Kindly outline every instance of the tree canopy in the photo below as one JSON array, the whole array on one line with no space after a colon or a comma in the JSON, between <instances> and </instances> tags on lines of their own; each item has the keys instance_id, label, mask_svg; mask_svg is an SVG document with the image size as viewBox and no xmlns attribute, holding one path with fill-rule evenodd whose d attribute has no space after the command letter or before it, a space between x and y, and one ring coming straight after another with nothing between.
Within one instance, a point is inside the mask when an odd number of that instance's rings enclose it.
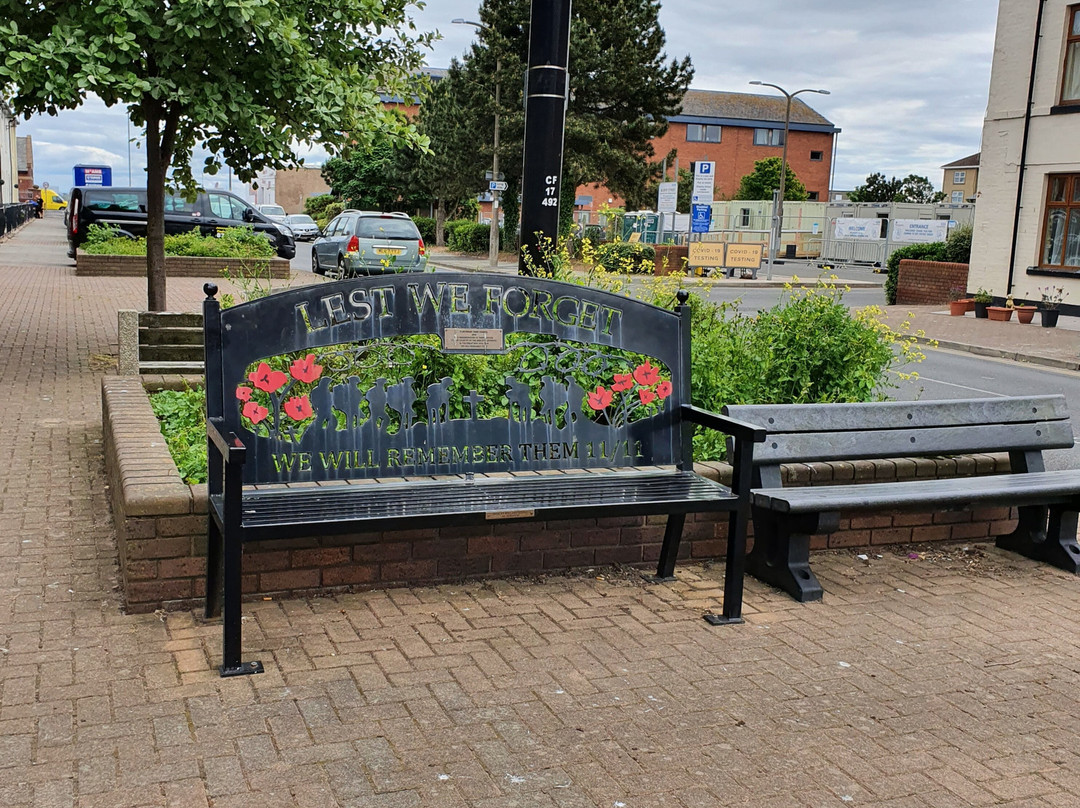
<instances>
[{"instance_id":1,"label":"tree canopy","mask_svg":"<svg viewBox=\"0 0 1080 808\"><path fill-rule=\"evenodd\" d=\"M755 162L753 172L742 177L738 189L733 198L737 200L772 200L773 191L780 188L780 176L782 159L778 157L770 157ZM788 163L786 169L784 201L805 201L809 197L805 186Z\"/></svg>"},{"instance_id":2,"label":"tree canopy","mask_svg":"<svg viewBox=\"0 0 1080 808\"><path fill-rule=\"evenodd\" d=\"M77 108L91 92L109 105L124 105L133 124L146 130L148 205L148 305L151 310L165 309L164 240L164 190L171 168L171 182L190 189L194 184L189 160L196 144L211 152L204 169L211 174L227 163L242 181L252 180L262 168L285 168L299 163L293 152L298 143L315 141L335 153L348 143L369 144L382 134L420 143L416 130L381 105L380 92L406 93L431 35L417 34L407 16L410 0L361 0L209 0L102 0L90 3L73 0L0 0L0 82L17 112L25 115Z\"/></svg>"},{"instance_id":3,"label":"tree canopy","mask_svg":"<svg viewBox=\"0 0 1080 808\"><path fill-rule=\"evenodd\" d=\"M939 202L944 198L944 194L936 191L931 183L926 177L910 174L902 180L895 177L888 179L879 171L867 176L865 183L856 187L849 196L849 200L855 202L907 202L926 203Z\"/></svg>"}]
</instances>

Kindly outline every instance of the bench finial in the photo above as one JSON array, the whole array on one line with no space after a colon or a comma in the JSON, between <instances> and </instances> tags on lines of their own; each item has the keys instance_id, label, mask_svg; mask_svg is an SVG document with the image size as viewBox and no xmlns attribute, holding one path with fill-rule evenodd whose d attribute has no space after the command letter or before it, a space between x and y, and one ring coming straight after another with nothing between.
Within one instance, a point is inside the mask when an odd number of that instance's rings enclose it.
<instances>
[{"instance_id":1,"label":"bench finial","mask_svg":"<svg viewBox=\"0 0 1080 808\"><path fill-rule=\"evenodd\" d=\"M207 297L208 298L214 298L218 291L218 286L212 282L208 282L203 285L203 290Z\"/></svg>"},{"instance_id":2,"label":"bench finial","mask_svg":"<svg viewBox=\"0 0 1080 808\"><path fill-rule=\"evenodd\" d=\"M680 306L684 306L687 302L689 298L690 294L688 290L684 289L679 289L676 294L676 298Z\"/></svg>"}]
</instances>

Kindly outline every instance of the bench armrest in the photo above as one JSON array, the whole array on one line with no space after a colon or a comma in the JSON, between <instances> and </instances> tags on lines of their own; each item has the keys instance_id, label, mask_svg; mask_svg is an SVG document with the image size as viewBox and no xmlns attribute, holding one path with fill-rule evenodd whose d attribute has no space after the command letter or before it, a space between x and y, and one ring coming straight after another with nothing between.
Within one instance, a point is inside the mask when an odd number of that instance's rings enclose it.
<instances>
[{"instance_id":1,"label":"bench armrest","mask_svg":"<svg viewBox=\"0 0 1080 808\"><path fill-rule=\"evenodd\" d=\"M218 450L226 463L242 465L246 460L246 447L234 433L223 434L221 428L224 423L224 419L218 418L208 418L207 423L207 434Z\"/></svg>"},{"instance_id":2,"label":"bench armrest","mask_svg":"<svg viewBox=\"0 0 1080 808\"><path fill-rule=\"evenodd\" d=\"M761 427L696 407L684 404L681 408L682 416L686 421L723 432L741 440L748 440L757 443L766 441L766 430Z\"/></svg>"}]
</instances>

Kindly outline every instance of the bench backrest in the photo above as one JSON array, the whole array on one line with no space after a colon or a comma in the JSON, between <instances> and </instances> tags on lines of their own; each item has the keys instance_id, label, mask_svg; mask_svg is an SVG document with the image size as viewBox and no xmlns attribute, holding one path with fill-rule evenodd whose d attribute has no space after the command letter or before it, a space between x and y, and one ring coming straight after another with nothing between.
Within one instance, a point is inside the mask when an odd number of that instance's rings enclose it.
<instances>
[{"instance_id":1,"label":"bench backrest","mask_svg":"<svg viewBox=\"0 0 1080 808\"><path fill-rule=\"evenodd\" d=\"M204 308L208 414L247 445L244 482L292 482L422 475L533 471L690 463L690 445L678 417L681 405L689 402L689 307L682 305L671 311L607 292L544 279L479 273L404 273L295 288L228 309L220 309L209 283Z\"/></svg>"},{"instance_id":2,"label":"bench backrest","mask_svg":"<svg viewBox=\"0 0 1080 808\"><path fill-rule=\"evenodd\" d=\"M995 452L1028 452L1073 446L1073 434L1063 395L942 401L793 405L741 405L724 407L725 414L766 428L767 440L755 448L754 465L762 466L804 462Z\"/></svg>"},{"instance_id":3,"label":"bench backrest","mask_svg":"<svg viewBox=\"0 0 1080 808\"><path fill-rule=\"evenodd\" d=\"M140 373L201 373L203 369L203 317L196 313L152 312L129 310L118 310L118 332L119 352L118 371L120 375L136 375Z\"/></svg>"}]
</instances>

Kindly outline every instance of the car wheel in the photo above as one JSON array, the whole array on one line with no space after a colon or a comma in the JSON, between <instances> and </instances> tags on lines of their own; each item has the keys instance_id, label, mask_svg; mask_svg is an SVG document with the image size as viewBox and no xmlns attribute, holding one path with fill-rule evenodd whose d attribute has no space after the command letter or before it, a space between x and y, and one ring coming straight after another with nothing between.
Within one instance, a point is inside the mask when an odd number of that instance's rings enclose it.
<instances>
[{"instance_id":1,"label":"car wheel","mask_svg":"<svg viewBox=\"0 0 1080 808\"><path fill-rule=\"evenodd\" d=\"M336 280L343 279L346 275L345 263L343 257L339 257L336 268L327 272L327 277L330 277Z\"/></svg>"},{"instance_id":2,"label":"car wheel","mask_svg":"<svg viewBox=\"0 0 1080 808\"><path fill-rule=\"evenodd\" d=\"M317 251L314 249L312 249L311 256L312 262L311 269L314 274L324 274L320 266L318 259Z\"/></svg>"}]
</instances>

